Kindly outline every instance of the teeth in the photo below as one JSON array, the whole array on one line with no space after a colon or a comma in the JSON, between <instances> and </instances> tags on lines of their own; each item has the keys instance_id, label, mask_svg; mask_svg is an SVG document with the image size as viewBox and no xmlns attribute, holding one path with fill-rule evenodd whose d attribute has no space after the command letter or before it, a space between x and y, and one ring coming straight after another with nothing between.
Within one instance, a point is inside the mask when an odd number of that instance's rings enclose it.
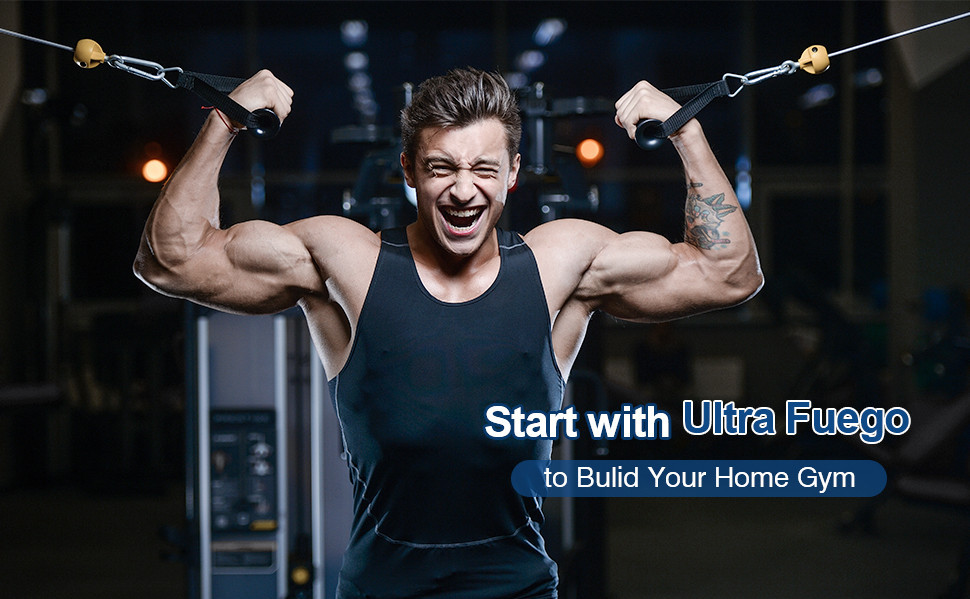
<instances>
[{"instance_id":1,"label":"teeth","mask_svg":"<svg viewBox=\"0 0 970 599\"><path fill-rule=\"evenodd\" d=\"M465 209L461 209L446 207L442 207L441 210L448 222L448 226L456 233L465 233L473 230L477 224L478 220L485 209L484 207ZM464 225L458 224L468 222Z\"/></svg>"},{"instance_id":2,"label":"teeth","mask_svg":"<svg viewBox=\"0 0 970 599\"><path fill-rule=\"evenodd\" d=\"M448 209L446 208L445 210L449 215L462 218L473 217L479 213L480 209L472 209L460 210Z\"/></svg>"}]
</instances>

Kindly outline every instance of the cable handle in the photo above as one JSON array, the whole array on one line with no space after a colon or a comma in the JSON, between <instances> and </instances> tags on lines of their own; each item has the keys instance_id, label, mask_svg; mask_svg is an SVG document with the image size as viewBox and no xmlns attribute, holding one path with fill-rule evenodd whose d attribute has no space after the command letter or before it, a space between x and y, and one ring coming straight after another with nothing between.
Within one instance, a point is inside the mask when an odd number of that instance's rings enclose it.
<instances>
[{"instance_id":1,"label":"cable handle","mask_svg":"<svg viewBox=\"0 0 970 599\"><path fill-rule=\"evenodd\" d=\"M281 124L277 114L268 108L260 108L251 112L234 101L228 94L242 83L243 79L185 71L181 71L174 86L191 91L219 110L230 119L245 126L248 133L259 139L267 140L273 138L279 132Z\"/></svg>"},{"instance_id":2,"label":"cable handle","mask_svg":"<svg viewBox=\"0 0 970 599\"><path fill-rule=\"evenodd\" d=\"M659 148L664 142L667 136L663 134L663 121L656 119L644 119L639 122L636 127L634 139L638 146L645 150L653 150Z\"/></svg>"},{"instance_id":3,"label":"cable handle","mask_svg":"<svg viewBox=\"0 0 970 599\"><path fill-rule=\"evenodd\" d=\"M806 49L802 57L804 63L788 60L777 66L753 71L741 75L730 73L724 74L720 80L712 83L660 90L676 101L684 103L680 109L664 122L654 119L644 119L637 124L634 140L643 149L651 150L660 147L665 139L677 131L693 118L712 100L719 97L734 97L744 88L778 76L792 74L801 68L814 73L823 71L829 66L824 46L816 45ZM736 81L737 87L732 91L728 80Z\"/></svg>"},{"instance_id":4,"label":"cable handle","mask_svg":"<svg viewBox=\"0 0 970 599\"><path fill-rule=\"evenodd\" d=\"M247 130L249 134L259 139L272 139L279 132L281 125L280 119L276 113L267 108L262 108L254 110L251 114L255 117L256 126L247 126Z\"/></svg>"},{"instance_id":5,"label":"cable handle","mask_svg":"<svg viewBox=\"0 0 970 599\"><path fill-rule=\"evenodd\" d=\"M742 83L736 90L725 94L732 98L745 87L782 74L791 74L800 69L812 74L819 74L826 71L830 65L830 58L928 29L969 17L970 11L936 21L831 53L823 45L815 44L805 49L798 61L786 61L777 67L753 71L744 75L724 74L722 81L730 77L736 78ZM681 122L676 128L669 127L670 119L662 123L655 119L646 119L637 124L635 140L642 149L653 149L662 145L664 139L682 126L686 121Z\"/></svg>"},{"instance_id":6,"label":"cable handle","mask_svg":"<svg viewBox=\"0 0 970 599\"><path fill-rule=\"evenodd\" d=\"M722 79L711 83L660 90L677 102L683 102L682 107L665 121L661 121L657 119L648 119L642 120L637 124L634 139L642 149L652 150L661 146L665 139L680 129L713 99L727 95L731 93L725 76Z\"/></svg>"},{"instance_id":7,"label":"cable handle","mask_svg":"<svg viewBox=\"0 0 970 599\"><path fill-rule=\"evenodd\" d=\"M188 72L179 67L171 67L167 68L156 62L120 55L107 55L96 41L89 39L82 39L76 45L74 51L74 60L77 65L86 69L91 69L103 64L146 79L165 83L170 89L183 88L193 92L209 102L231 119L244 125L247 132L258 139L271 139L279 132L281 124L277 115L269 108L262 108L249 112L227 95L244 80L242 79ZM170 74L178 77L173 81L168 78Z\"/></svg>"}]
</instances>

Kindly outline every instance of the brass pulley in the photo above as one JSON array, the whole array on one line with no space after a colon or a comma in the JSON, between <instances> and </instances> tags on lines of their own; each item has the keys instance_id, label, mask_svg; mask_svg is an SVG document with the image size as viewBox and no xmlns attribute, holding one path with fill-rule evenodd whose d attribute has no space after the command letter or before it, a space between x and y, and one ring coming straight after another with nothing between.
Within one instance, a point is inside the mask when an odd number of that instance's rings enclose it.
<instances>
[{"instance_id":1,"label":"brass pulley","mask_svg":"<svg viewBox=\"0 0 970 599\"><path fill-rule=\"evenodd\" d=\"M813 45L805 49L798 61L799 68L811 74L819 74L828 69L830 65L829 58L826 48L821 45Z\"/></svg>"},{"instance_id":2,"label":"brass pulley","mask_svg":"<svg viewBox=\"0 0 970 599\"><path fill-rule=\"evenodd\" d=\"M78 41L74 50L74 62L82 68L88 69L97 67L105 61L106 56L99 44L95 41L90 39L82 39Z\"/></svg>"}]
</instances>

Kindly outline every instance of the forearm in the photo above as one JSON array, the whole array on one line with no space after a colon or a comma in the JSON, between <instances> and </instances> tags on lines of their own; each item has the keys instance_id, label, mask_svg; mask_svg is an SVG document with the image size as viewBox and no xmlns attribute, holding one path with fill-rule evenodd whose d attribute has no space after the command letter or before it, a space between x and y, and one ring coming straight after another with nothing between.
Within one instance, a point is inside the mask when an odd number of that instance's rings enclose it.
<instances>
[{"instance_id":1,"label":"forearm","mask_svg":"<svg viewBox=\"0 0 970 599\"><path fill-rule=\"evenodd\" d=\"M695 255L708 280L716 283L721 289L718 293L729 303L745 300L757 293L763 283L763 277L754 240L734 190L709 145L700 124L696 120L690 122L670 138L683 163L687 186L687 198L684 210L684 242Z\"/></svg>"},{"instance_id":2,"label":"forearm","mask_svg":"<svg viewBox=\"0 0 970 599\"><path fill-rule=\"evenodd\" d=\"M213 112L206 121L196 139L181 162L163 188L147 220L136 266L146 267L152 264L156 267L171 268L183 263L199 250L210 233L219 228L219 198L218 181L223 162L234 137L222 121Z\"/></svg>"},{"instance_id":3,"label":"forearm","mask_svg":"<svg viewBox=\"0 0 970 599\"><path fill-rule=\"evenodd\" d=\"M741 260L753 268L757 268L757 251L746 219L731 184L709 146L698 121L691 121L670 138L683 163L687 186L687 198L684 210L684 242L696 248L705 259L717 262Z\"/></svg>"}]
</instances>

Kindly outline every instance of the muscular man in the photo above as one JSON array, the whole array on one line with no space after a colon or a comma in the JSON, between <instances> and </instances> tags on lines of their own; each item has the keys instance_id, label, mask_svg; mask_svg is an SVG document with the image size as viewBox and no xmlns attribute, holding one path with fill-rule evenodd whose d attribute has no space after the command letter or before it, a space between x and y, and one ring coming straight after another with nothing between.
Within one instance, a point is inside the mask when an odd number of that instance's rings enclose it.
<instances>
[{"instance_id":1,"label":"muscular man","mask_svg":"<svg viewBox=\"0 0 970 599\"><path fill-rule=\"evenodd\" d=\"M592 314L597 310L634 321L661 321L738 304L753 296L763 283L754 243L731 187L695 120L670 137L685 167L687 186L685 242L675 244L648 232L619 233L583 220L558 220L540 225L523 236L495 228L519 170L520 117L513 95L501 77L468 68L425 81L402 114L403 167L407 183L416 190L418 217L409 227L377 233L339 216L319 216L281 226L255 220L220 229L218 175L234 134L214 113L159 196L148 222L134 268L139 277L161 292L233 312L270 313L300 305L326 370L343 434L354 491L354 523L338 586L338 597L555 598L557 569L546 554L539 531L542 515L537 500L516 495L510 484L511 469L522 459L549 459L552 441L488 438L483 431L485 408L494 403L545 411L560 409L565 383ZM616 121L633 138L636 123L645 118L667 119L679 105L644 81L618 99ZM292 90L264 70L237 88L231 96L249 110L268 106L283 119L290 113Z\"/></svg>"}]
</instances>

